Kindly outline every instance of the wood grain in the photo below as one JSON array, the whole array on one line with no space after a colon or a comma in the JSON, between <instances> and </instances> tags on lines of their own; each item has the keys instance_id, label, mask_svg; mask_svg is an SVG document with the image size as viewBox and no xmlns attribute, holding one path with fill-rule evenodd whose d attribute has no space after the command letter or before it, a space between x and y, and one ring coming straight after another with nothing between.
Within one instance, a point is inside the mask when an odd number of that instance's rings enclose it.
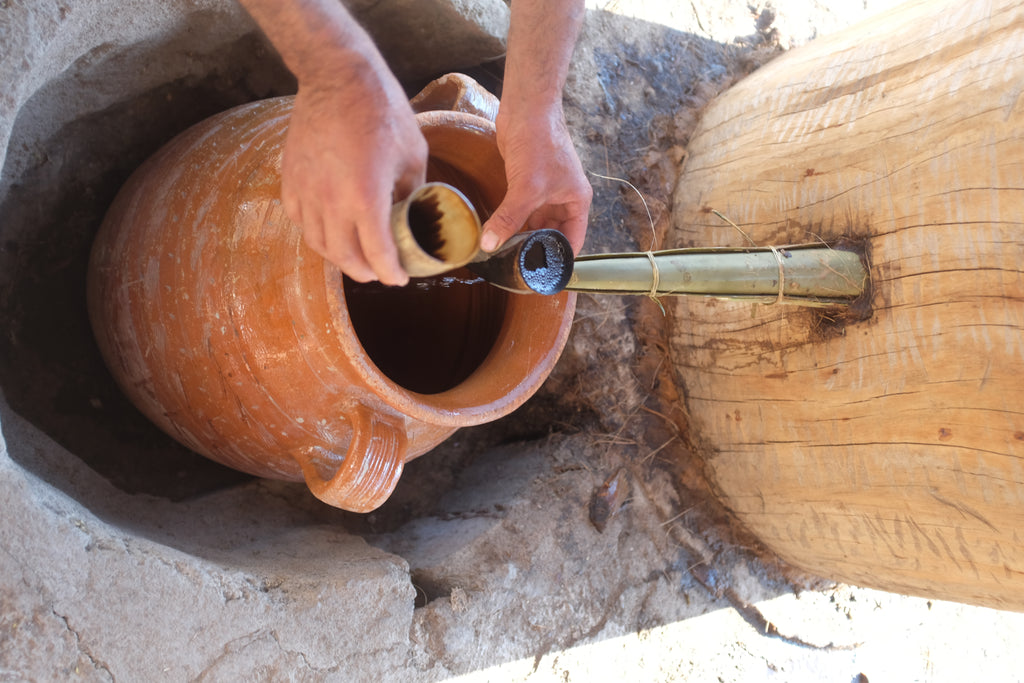
<instances>
[{"instance_id":1,"label":"wood grain","mask_svg":"<svg viewBox=\"0 0 1024 683\"><path fill-rule=\"evenodd\" d=\"M730 89L710 106L689 147L674 202L672 246L742 246L747 239L711 212L722 212L761 246L849 237L862 240L870 261L872 314L867 320L846 323L812 311L693 298L673 302L672 352L695 432L704 446L710 475L725 503L768 547L793 564L831 578L880 588L1024 611L1024 95L1024 5L1005 2L912 2L836 35L789 52Z\"/></svg>"}]
</instances>

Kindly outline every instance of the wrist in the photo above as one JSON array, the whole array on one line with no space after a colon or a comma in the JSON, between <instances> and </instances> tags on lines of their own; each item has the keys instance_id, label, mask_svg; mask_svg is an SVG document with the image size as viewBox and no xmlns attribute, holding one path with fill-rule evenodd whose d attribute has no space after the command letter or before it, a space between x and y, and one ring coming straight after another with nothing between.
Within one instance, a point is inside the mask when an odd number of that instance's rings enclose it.
<instances>
[{"instance_id":1,"label":"wrist","mask_svg":"<svg viewBox=\"0 0 1024 683\"><path fill-rule=\"evenodd\" d=\"M329 50L325 50L319 53L319 59L314 59L309 63L291 67L298 80L299 92L329 94L355 100L367 96L368 92L381 91L384 86L382 79L387 71L362 52L343 46L337 46Z\"/></svg>"},{"instance_id":2,"label":"wrist","mask_svg":"<svg viewBox=\"0 0 1024 683\"><path fill-rule=\"evenodd\" d=\"M562 91L560 87L543 88L504 89L500 100L499 113L503 111L507 113L515 114L517 118L543 117L550 118L562 118Z\"/></svg>"},{"instance_id":3,"label":"wrist","mask_svg":"<svg viewBox=\"0 0 1024 683\"><path fill-rule=\"evenodd\" d=\"M549 138L565 127L565 119L560 99L525 97L508 99L502 98L495 122L499 143L510 134Z\"/></svg>"},{"instance_id":4,"label":"wrist","mask_svg":"<svg viewBox=\"0 0 1024 683\"><path fill-rule=\"evenodd\" d=\"M506 56L502 102L508 100L518 107L529 107L544 110L561 109L562 97L576 40L582 25L585 10L583 0L516 0L512 5L512 14L508 37L508 52Z\"/></svg>"},{"instance_id":5,"label":"wrist","mask_svg":"<svg viewBox=\"0 0 1024 683\"><path fill-rule=\"evenodd\" d=\"M339 0L292 0L288 2L277 0L241 0L279 52L286 65L300 82L323 88L344 80L372 74L387 67L372 40Z\"/></svg>"},{"instance_id":6,"label":"wrist","mask_svg":"<svg viewBox=\"0 0 1024 683\"><path fill-rule=\"evenodd\" d=\"M330 27L312 37L307 45L294 51L290 58L285 61L302 86L324 89L348 87L354 84L369 84L383 73L390 73L369 37L356 26Z\"/></svg>"}]
</instances>

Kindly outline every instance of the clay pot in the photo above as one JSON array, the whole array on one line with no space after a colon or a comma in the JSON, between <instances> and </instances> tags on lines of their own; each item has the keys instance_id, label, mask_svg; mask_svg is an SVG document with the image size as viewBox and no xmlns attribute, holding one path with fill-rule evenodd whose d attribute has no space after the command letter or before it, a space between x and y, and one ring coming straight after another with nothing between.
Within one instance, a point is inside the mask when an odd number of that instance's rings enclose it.
<instances>
[{"instance_id":1,"label":"clay pot","mask_svg":"<svg viewBox=\"0 0 1024 683\"><path fill-rule=\"evenodd\" d=\"M407 461L431 449L460 427L484 423L510 413L532 395L551 371L565 343L575 305L574 295L516 296L493 287L462 271L396 288L354 283L305 245L299 228L287 219L279 200L281 154L293 101L288 97L251 103L214 116L176 137L134 173L113 203L94 244L88 282L89 313L101 351L117 382L140 410L176 440L218 462L262 477L302 481L324 502L353 511L370 511L388 499ZM447 182L465 193L485 219L505 195L506 183L491 120L465 111L437 111L438 107L460 107L467 89L476 90L470 103L488 100L474 82L454 76L413 100L419 122L430 148L428 179Z\"/></svg>"}]
</instances>

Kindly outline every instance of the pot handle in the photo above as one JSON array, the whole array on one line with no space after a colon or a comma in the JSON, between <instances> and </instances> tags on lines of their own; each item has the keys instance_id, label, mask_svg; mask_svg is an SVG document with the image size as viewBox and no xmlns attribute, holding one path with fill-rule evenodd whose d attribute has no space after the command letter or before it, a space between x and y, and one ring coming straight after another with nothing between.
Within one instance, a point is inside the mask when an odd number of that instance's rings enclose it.
<instances>
[{"instance_id":1,"label":"pot handle","mask_svg":"<svg viewBox=\"0 0 1024 683\"><path fill-rule=\"evenodd\" d=\"M290 454L300 465L308 488L316 497L330 505L353 512L370 512L384 503L393 491L403 470L406 450L406 438L404 430L394 419L372 410L359 403L347 414L352 430L351 442L342 462L328 479L322 473L324 465L336 459L324 448L315 446L294 450Z\"/></svg>"},{"instance_id":2,"label":"pot handle","mask_svg":"<svg viewBox=\"0 0 1024 683\"><path fill-rule=\"evenodd\" d=\"M449 73L431 82L409 101L415 113L430 111L452 111L473 114L494 122L499 108L499 100L476 81L468 76L458 73Z\"/></svg>"}]
</instances>

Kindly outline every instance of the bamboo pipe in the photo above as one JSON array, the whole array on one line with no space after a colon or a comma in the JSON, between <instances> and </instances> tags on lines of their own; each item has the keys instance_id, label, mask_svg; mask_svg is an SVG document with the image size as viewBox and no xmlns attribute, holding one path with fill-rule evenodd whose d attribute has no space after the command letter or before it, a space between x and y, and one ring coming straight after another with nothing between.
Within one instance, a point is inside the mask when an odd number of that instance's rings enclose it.
<instances>
[{"instance_id":1,"label":"bamboo pipe","mask_svg":"<svg viewBox=\"0 0 1024 683\"><path fill-rule=\"evenodd\" d=\"M850 304L865 292L868 276L860 255L852 251L820 244L807 244L782 247L746 248L700 248L631 253L590 255L577 258L566 289L613 294L644 294L654 297L670 295L699 295L764 303L780 303L816 307Z\"/></svg>"},{"instance_id":2,"label":"bamboo pipe","mask_svg":"<svg viewBox=\"0 0 1024 683\"><path fill-rule=\"evenodd\" d=\"M753 248L696 248L641 252L586 255L573 259L570 245L562 233L554 230L528 231L515 236L492 255L479 250L481 225L475 209L463 194L450 185L434 182L423 185L392 208L392 229L402 264L412 277L432 276L467 265L488 282L515 293L555 294L563 290L611 294L645 294L652 297L675 295L697 295L771 303L819 307L849 304L863 294L869 277L859 254L846 249L814 244Z\"/></svg>"},{"instance_id":3,"label":"bamboo pipe","mask_svg":"<svg viewBox=\"0 0 1024 683\"><path fill-rule=\"evenodd\" d=\"M860 255L854 251L817 244L756 248L704 248L589 255L572 259L570 244L559 231L540 230L518 234L498 251L469 264L470 269L492 284L515 293L553 294L566 289L579 292L652 296L698 295L763 303L781 303L811 307L848 306L865 292L869 276Z\"/></svg>"}]
</instances>

